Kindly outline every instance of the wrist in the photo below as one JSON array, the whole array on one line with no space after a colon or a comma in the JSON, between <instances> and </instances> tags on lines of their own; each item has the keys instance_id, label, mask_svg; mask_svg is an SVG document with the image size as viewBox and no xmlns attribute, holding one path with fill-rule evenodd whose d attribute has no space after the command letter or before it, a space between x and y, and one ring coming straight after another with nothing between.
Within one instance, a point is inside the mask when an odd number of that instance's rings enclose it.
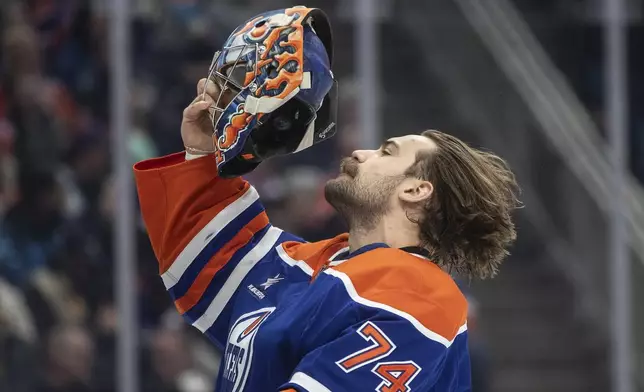
<instances>
[{"instance_id":1,"label":"wrist","mask_svg":"<svg viewBox=\"0 0 644 392\"><path fill-rule=\"evenodd\" d=\"M209 155L214 153L214 151L207 151L194 148L190 147L184 146L185 150L185 159L187 160L191 160Z\"/></svg>"},{"instance_id":2,"label":"wrist","mask_svg":"<svg viewBox=\"0 0 644 392\"><path fill-rule=\"evenodd\" d=\"M186 161L204 157L208 155L209 154L193 154L187 151L185 153L185 159Z\"/></svg>"}]
</instances>

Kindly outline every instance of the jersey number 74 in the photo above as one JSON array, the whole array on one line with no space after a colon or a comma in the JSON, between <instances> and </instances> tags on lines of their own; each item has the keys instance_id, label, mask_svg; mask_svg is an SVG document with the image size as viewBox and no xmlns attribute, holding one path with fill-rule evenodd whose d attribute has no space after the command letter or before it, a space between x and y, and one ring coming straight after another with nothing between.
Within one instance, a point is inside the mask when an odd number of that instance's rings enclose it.
<instances>
[{"instance_id":1,"label":"jersey number 74","mask_svg":"<svg viewBox=\"0 0 644 392\"><path fill-rule=\"evenodd\" d=\"M393 342L383 331L370 321L358 328L357 332L362 338L371 344L365 348L351 354L336 362L336 363L345 373L349 373L355 370L389 356L397 348ZM390 361L388 362L379 362L370 370L383 381L374 389L379 392L411 392L410 384L422 368L412 361Z\"/></svg>"}]
</instances>

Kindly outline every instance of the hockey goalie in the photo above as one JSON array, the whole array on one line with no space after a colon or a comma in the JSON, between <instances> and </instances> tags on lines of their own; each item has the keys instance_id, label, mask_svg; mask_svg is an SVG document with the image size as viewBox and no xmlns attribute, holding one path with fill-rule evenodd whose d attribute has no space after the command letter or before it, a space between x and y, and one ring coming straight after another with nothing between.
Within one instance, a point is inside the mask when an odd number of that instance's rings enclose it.
<instances>
[{"instance_id":1,"label":"hockey goalie","mask_svg":"<svg viewBox=\"0 0 644 392\"><path fill-rule=\"evenodd\" d=\"M510 212L516 207L516 183L504 161L491 153L479 151L446 134L433 131L387 139L378 150L359 150L340 162L340 174L325 185L325 197L347 223L350 232L313 244L271 225L257 191L241 177L272 156L306 152L307 148L335 134L336 83L331 68L333 54L330 24L322 10L298 7L262 13L239 26L213 59L208 77L198 82L196 96L184 111L181 133L184 144L183 152L137 163L134 168L143 217L159 264L161 279L181 316L223 352L216 391L388 391L470 391L470 369L467 345L466 301L450 273L479 278L493 277L516 235Z\"/></svg>"}]
</instances>

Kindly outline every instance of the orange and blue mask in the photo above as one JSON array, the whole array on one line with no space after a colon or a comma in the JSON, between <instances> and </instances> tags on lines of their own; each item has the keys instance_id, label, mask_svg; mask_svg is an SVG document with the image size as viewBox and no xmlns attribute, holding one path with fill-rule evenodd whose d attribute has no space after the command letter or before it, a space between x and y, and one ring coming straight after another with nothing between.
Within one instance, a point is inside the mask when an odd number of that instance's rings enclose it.
<instances>
[{"instance_id":1,"label":"orange and blue mask","mask_svg":"<svg viewBox=\"0 0 644 392\"><path fill-rule=\"evenodd\" d=\"M219 173L223 176L237 176L251 171L263 160L272 156L293 153L307 148L332 136L336 127L337 84L331 71L332 51L331 27L323 11L302 7L294 7L264 13L252 18L237 28L228 38L223 49L215 54L209 72L209 79L219 84L221 92L212 111L213 135ZM222 97L232 93L234 97L224 105Z\"/></svg>"}]
</instances>

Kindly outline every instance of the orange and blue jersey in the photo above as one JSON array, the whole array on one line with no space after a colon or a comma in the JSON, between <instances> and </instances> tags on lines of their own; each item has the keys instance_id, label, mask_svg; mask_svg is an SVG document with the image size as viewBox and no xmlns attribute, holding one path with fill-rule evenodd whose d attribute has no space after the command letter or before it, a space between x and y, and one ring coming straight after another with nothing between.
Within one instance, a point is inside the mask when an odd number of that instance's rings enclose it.
<instances>
[{"instance_id":1,"label":"orange and blue jersey","mask_svg":"<svg viewBox=\"0 0 644 392\"><path fill-rule=\"evenodd\" d=\"M159 262L161 278L176 307L186 321L204 333L223 353L216 391L306 391L310 392L355 391L403 392L410 391L470 391L470 367L467 347L466 300L450 276L426 258L423 251L417 248L393 249L384 244L374 244L349 252L346 234L321 242L308 243L271 225L255 189L241 178L225 179L217 176L215 158L208 156L186 161L183 152L137 163L135 173L142 213L152 245Z\"/></svg>"}]
</instances>

